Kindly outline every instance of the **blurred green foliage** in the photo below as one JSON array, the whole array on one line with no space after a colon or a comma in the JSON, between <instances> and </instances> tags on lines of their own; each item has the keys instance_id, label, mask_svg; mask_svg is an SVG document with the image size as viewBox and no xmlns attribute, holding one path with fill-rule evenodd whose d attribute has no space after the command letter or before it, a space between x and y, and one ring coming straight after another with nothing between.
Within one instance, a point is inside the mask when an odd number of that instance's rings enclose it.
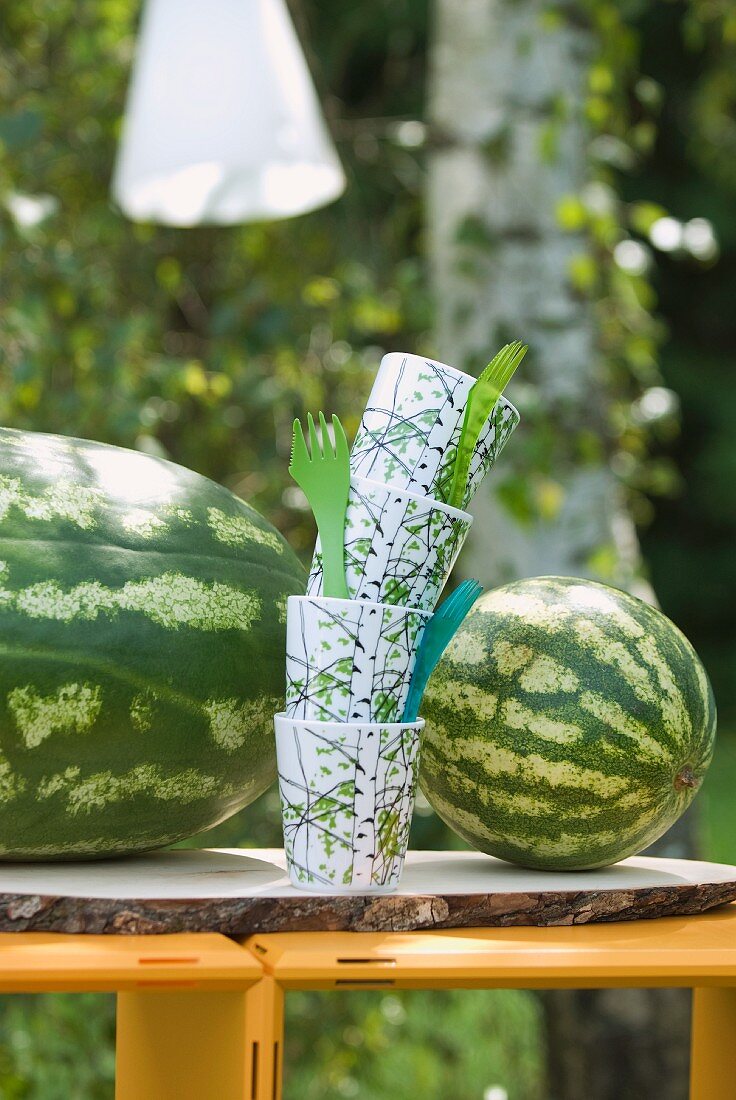
<instances>
[{"instance_id":1,"label":"blurred green foliage","mask_svg":"<svg viewBox=\"0 0 736 1100\"><path fill-rule=\"evenodd\" d=\"M114 1077L114 996L94 994L63 995L43 994L3 997L0 1015L0 1095L5 1100L107 1100L112 1096Z\"/></svg>"},{"instance_id":2,"label":"blurred green foliage","mask_svg":"<svg viewBox=\"0 0 736 1100\"><path fill-rule=\"evenodd\" d=\"M736 105L736 4L731 0L695 0L694 4L673 3L644 6L642 66L665 91L656 147L640 178L623 181L625 192L663 203L681 226L703 229L697 219L707 219L714 227L717 244L699 264L683 245L656 254L655 285L670 334L659 358L664 379L681 401L681 432L675 446L667 445L666 460L675 462L680 472L678 491L658 503L654 521L643 533L643 546L663 608L679 625L699 650L713 681L723 729L733 728L736 715L736 632L734 625L736 581L736 456L736 372L733 367L736 344L736 172L734 156Z\"/></svg>"},{"instance_id":3,"label":"blurred green foliage","mask_svg":"<svg viewBox=\"0 0 736 1100\"><path fill-rule=\"evenodd\" d=\"M396 348L432 352L431 307L423 258L424 102L428 24L427 0L380 0L356 6L333 0L304 0L294 11L314 64L350 182L345 197L324 212L278 224L184 232L130 224L113 209L108 192L138 11L134 0L4 0L0 28L0 308L0 423L90 437L161 453L222 481L266 512L306 558L313 538L311 520L286 471L292 417L320 407L337 412L353 432L382 352ZM613 397L612 461L631 494L663 606L686 629L710 665L722 707L734 706L733 670L736 656L726 594L733 589L735 383L728 359L736 316L731 304L736 250L732 119L736 22L731 0L680 2L581 0L572 13L592 20L601 49L590 72L586 111L591 127L592 184L559 204L557 219L571 232L586 228L595 247L567 273L579 293L594 298ZM400 1079L407 1095L463 1100L499 1084L513 1100L537 1100L543 1093L541 1024L532 994L501 993L386 995L299 994L290 1000L288 1097L380 1098ZM0 1095L10 1098L95 1100L111 1096L113 1009L110 998L60 996L0 1001ZM274 791L207 837L208 844L278 844L278 809ZM692 230L673 251L657 247L669 215L683 226L703 216L714 224L721 256L717 265ZM536 426L527 466L547 485L548 427L533 411L540 397L530 385L516 395ZM412 839L417 847L447 847L460 844L420 802ZM656 364L663 327L652 319L656 289L672 337L661 358L664 380L683 400L683 432L677 444L677 411ZM563 102L553 110L541 155L552 155ZM577 439L577 461L598 457L600 438ZM570 16L570 5L547 5L539 29ZM504 486L510 508L526 508L523 486ZM724 815L708 812L709 830L727 828ZM544 493L528 507L544 511Z\"/></svg>"},{"instance_id":4,"label":"blurred green foliage","mask_svg":"<svg viewBox=\"0 0 736 1100\"><path fill-rule=\"evenodd\" d=\"M307 408L339 409L349 432L354 431L378 358L393 341L416 346L430 325L423 269L418 257L420 171L415 156L392 144L387 163L372 163L359 131L343 147L351 177L349 198L326 211L294 221L243 228L179 231L132 225L112 208L108 191L134 38L137 4L90 0L40 0L28 5L10 0L3 8L0 95L7 108L0 125L0 245L3 257L3 316L0 421L9 425L85 436L162 453L226 483L266 511L304 554L311 539L297 494L284 495L292 418ZM345 41L370 55L373 21L367 14ZM332 71L346 63L333 31ZM310 30L320 42L325 18ZM391 34L399 34L401 18L392 21ZM414 55L416 34L412 30L408 47ZM372 49L385 51L385 36Z\"/></svg>"},{"instance_id":5,"label":"blurred green foliage","mask_svg":"<svg viewBox=\"0 0 736 1100\"><path fill-rule=\"evenodd\" d=\"M541 1022L535 999L520 991L449 991L402 994L298 994L287 997L286 1058L289 1069L285 1100L322 1100L326 1097L358 1097L362 1100L386 1100L390 1097L420 1097L424 1100L479 1100L495 1086L508 1089L513 1100L531 1100L542 1095L539 1086L543 1070L543 1049L538 1040ZM314 1048L312 1031L304 1028L303 1020L318 1017L321 1024Z\"/></svg>"}]
</instances>

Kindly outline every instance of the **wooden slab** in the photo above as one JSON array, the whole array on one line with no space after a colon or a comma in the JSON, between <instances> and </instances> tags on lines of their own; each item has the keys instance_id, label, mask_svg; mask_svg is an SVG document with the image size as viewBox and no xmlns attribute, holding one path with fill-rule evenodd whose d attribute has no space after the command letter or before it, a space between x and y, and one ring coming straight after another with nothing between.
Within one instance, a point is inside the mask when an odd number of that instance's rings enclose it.
<instances>
[{"instance_id":1,"label":"wooden slab","mask_svg":"<svg viewBox=\"0 0 736 1100\"><path fill-rule=\"evenodd\" d=\"M736 900L736 867L694 861L635 857L607 869L585 872L550 873L525 870L475 852L410 852L400 888L395 894L339 896L309 893L292 888L285 874L283 852L277 849L164 851L122 860L76 863L0 865L0 931L52 931L70 933L162 933L202 931L233 935L286 931L407 931L444 928L563 925L692 914Z\"/></svg>"}]
</instances>

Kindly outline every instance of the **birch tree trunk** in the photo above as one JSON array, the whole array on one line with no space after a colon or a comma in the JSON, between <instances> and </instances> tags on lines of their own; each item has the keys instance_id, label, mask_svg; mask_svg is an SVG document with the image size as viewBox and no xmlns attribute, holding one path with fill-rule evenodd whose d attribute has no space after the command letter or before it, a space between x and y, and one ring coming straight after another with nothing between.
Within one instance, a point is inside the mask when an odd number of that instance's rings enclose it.
<instances>
[{"instance_id":1,"label":"birch tree trunk","mask_svg":"<svg viewBox=\"0 0 736 1100\"><path fill-rule=\"evenodd\" d=\"M491 584L539 574L594 575L597 562L608 568L607 580L631 590L637 586L638 545L607 455L594 447L583 464L578 455L592 439L606 438L606 399L604 373L596 352L596 328L591 305L571 288L567 271L588 252L583 236L562 231L555 216L559 199L580 193L587 180L587 132L582 117L586 78L597 43L582 19L545 30L544 4L531 0L437 0L430 110L437 149L432 156L429 181L429 237L437 306L437 333L441 352L455 365L476 374L502 340L521 337L531 345L521 375L536 384L540 419L548 420L554 459L548 470L536 470L531 491L543 514L515 523L489 490L476 501L476 528L464 556L464 569ZM506 475L525 443L515 437L492 484Z\"/></svg>"},{"instance_id":2,"label":"birch tree trunk","mask_svg":"<svg viewBox=\"0 0 736 1100\"><path fill-rule=\"evenodd\" d=\"M474 503L475 525L462 560L462 570L490 587L518 577L549 574L593 576L651 599L652 594L638 577L639 553L635 531L609 460L606 374L598 354L595 307L572 288L569 272L586 261L586 239L562 230L556 217L559 200L582 191L588 179L588 132L583 116L588 71L598 46L581 3L557 6L554 20L541 0L436 0L429 103L433 149L429 167L428 228L440 358L476 374L502 342L519 337L531 345L515 389L525 397L522 414L532 425L518 430ZM689 998L678 990L552 993L544 996L549 1042L549 1100L683 1100L687 1095ZM687 824L667 836L668 854L687 854Z\"/></svg>"}]
</instances>

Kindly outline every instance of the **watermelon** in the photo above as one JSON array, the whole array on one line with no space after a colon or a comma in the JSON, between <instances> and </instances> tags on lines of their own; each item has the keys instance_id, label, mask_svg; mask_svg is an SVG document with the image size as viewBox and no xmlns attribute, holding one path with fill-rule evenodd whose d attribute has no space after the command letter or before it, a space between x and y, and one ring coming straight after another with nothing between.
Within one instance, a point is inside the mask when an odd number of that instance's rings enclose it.
<instances>
[{"instance_id":1,"label":"watermelon","mask_svg":"<svg viewBox=\"0 0 736 1100\"><path fill-rule=\"evenodd\" d=\"M178 465L136 452L77 439L0 429L0 859L47 860L110 856L160 847L216 824L255 799L275 778L272 715L283 706L286 598L305 589L305 573L283 538L253 509L219 485Z\"/></svg>"},{"instance_id":2,"label":"watermelon","mask_svg":"<svg viewBox=\"0 0 736 1100\"><path fill-rule=\"evenodd\" d=\"M632 596L597 583L566 577L541 577L510 584L482 596L449 645L428 684L421 711L426 720L420 783L432 807L453 830L479 850L527 867L543 869L585 869L609 865L643 849L664 833L687 808L700 786L712 755L717 712L706 672L687 639L662 613Z\"/></svg>"}]
</instances>

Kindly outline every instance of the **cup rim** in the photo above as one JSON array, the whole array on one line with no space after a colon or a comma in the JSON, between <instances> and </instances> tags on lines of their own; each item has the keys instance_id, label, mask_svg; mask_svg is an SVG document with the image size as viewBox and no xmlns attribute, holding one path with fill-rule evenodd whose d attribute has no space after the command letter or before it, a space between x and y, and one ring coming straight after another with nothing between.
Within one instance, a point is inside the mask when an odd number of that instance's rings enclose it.
<instances>
[{"instance_id":1,"label":"cup rim","mask_svg":"<svg viewBox=\"0 0 736 1100\"><path fill-rule=\"evenodd\" d=\"M287 596L287 608L294 601L308 601L323 604L353 605L364 608L368 606L402 613L408 615L410 612L428 619L435 612L425 609L397 604L385 604L358 598L347 598L327 597L320 595L311 595L306 594L295 594Z\"/></svg>"},{"instance_id":2,"label":"cup rim","mask_svg":"<svg viewBox=\"0 0 736 1100\"><path fill-rule=\"evenodd\" d=\"M521 415L519 411L513 403L503 394L501 394L498 399L498 401L503 401L512 411L515 415L517 419L517 425L521 420Z\"/></svg>"},{"instance_id":3,"label":"cup rim","mask_svg":"<svg viewBox=\"0 0 736 1100\"><path fill-rule=\"evenodd\" d=\"M381 360L381 367L385 362L397 357L418 359L438 367L461 379L466 379L473 383L477 381L476 377L453 366L427 356L423 356L414 352L394 351L385 354ZM498 400L501 400L513 410L520 422L521 418L519 411L505 395L501 394Z\"/></svg>"},{"instance_id":4,"label":"cup rim","mask_svg":"<svg viewBox=\"0 0 736 1100\"><path fill-rule=\"evenodd\" d=\"M468 512L445 503L429 495L416 493L409 490L396 488L388 484L358 475L351 472L351 482L361 482L373 488L381 489L391 496L401 496L413 500L422 502L429 501L433 507L453 518L459 519L472 525L474 517Z\"/></svg>"},{"instance_id":5,"label":"cup rim","mask_svg":"<svg viewBox=\"0 0 736 1100\"><path fill-rule=\"evenodd\" d=\"M396 731L409 728L424 728L425 722L424 718L419 718L412 722L344 722L291 718L284 712L276 712L274 716L274 723L284 724L288 723L301 727L312 727L317 726L323 729L336 731L344 728L357 729L369 729L374 731L383 730Z\"/></svg>"},{"instance_id":6,"label":"cup rim","mask_svg":"<svg viewBox=\"0 0 736 1100\"><path fill-rule=\"evenodd\" d=\"M381 360L381 366L386 362L398 357L414 359L420 360L426 363L430 363L447 371L451 374L462 379L467 379L472 382L477 381L473 376L451 365L427 356L421 355L415 352L395 351L385 353Z\"/></svg>"}]
</instances>

